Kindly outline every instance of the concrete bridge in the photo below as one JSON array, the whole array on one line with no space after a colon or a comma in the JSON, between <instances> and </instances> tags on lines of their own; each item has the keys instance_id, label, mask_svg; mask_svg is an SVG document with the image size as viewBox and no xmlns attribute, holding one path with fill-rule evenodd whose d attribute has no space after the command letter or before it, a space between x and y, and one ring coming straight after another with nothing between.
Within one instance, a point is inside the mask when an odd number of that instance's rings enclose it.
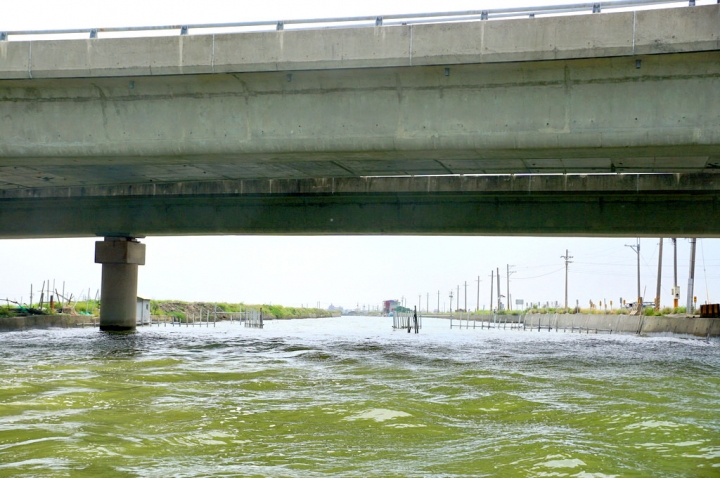
<instances>
[{"instance_id":1,"label":"concrete bridge","mask_svg":"<svg viewBox=\"0 0 720 478\"><path fill-rule=\"evenodd\" d=\"M416 233L434 234L717 235L720 145L720 4L687 8L517 20L167 37L46 41L0 41L0 237L106 236L96 250L96 261L103 263L103 323L106 329L131 327L123 304L134 298L138 264L144 263L144 246L131 238L152 234L218 234L229 233L328 234ZM432 176L427 178L367 178L378 176ZM516 176L558 172L566 176ZM513 175L479 178L447 175ZM638 176L634 173L671 173L663 176Z\"/></svg>"}]
</instances>

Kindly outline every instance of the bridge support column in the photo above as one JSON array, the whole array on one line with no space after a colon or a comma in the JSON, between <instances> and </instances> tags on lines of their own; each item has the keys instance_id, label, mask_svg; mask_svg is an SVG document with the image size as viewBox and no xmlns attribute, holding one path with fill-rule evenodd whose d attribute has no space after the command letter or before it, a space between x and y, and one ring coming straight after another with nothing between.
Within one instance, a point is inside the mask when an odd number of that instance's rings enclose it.
<instances>
[{"instance_id":1,"label":"bridge support column","mask_svg":"<svg viewBox=\"0 0 720 478\"><path fill-rule=\"evenodd\" d=\"M133 331L136 327L136 316L138 265L145 265L145 244L141 244L135 238L121 237L107 237L102 241L96 242L95 253L95 262L102 264L101 305L100 312L100 330L111 331Z\"/></svg>"}]
</instances>

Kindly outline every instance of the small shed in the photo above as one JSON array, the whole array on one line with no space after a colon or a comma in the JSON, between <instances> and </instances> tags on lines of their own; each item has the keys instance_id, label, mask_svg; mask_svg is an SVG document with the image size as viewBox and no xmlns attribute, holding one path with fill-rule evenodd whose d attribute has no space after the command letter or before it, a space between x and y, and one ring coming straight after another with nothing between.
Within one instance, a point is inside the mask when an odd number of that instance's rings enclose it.
<instances>
[{"instance_id":1,"label":"small shed","mask_svg":"<svg viewBox=\"0 0 720 478\"><path fill-rule=\"evenodd\" d=\"M150 299L140 298L142 297L137 297L136 320L137 325L148 325L151 323L150 310Z\"/></svg>"}]
</instances>

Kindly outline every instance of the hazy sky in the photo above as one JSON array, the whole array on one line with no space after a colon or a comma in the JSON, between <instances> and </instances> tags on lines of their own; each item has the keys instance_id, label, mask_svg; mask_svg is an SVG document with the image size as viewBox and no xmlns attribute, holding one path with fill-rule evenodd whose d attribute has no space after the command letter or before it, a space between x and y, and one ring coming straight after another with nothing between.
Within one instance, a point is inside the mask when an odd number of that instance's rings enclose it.
<instances>
[{"instance_id":1,"label":"hazy sky","mask_svg":"<svg viewBox=\"0 0 720 478\"><path fill-rule=\"evenodd\" d=\"M332 236L316 237L278 236L216 236L212 237L151 237L143 240L147 245L147 264L140 268L139 294L150 298L219 301L242 301L249 303L312 304L354 306L358 303L376 305L385 299L407 297L409 305L415 305L421 293L424 307L429 292L431 308L437 307L437 291L441 291L441 303L448 303L448 292L461 284L461 305L464 305L464 281L468 282L468 307L475 308L478 274L481 279L480 307L489 305L491 269L500 268L502 293L506 294L506 264L515 265L510 285L513 298L528 301L564 300L564 261L560 257L567 247L574 258L569 270L569 297L585 306L589 301L633 299L636 293L636 254L624 244L634 244L636 239L485 237ZM38 290L45 279L54 280L57 289L64 287L76 295L90 288L93 297L99 287L101 266L93 263L95 239L0 240L3 272L0 276L0 297L27 298L31 282ZM711 301L718 302L720 280L720 249L716 239L705 239L698 242L696 272L696 293L699 302L704 302L709 291ZM641 244L641 285L650 301L655 295L657 271L658 239L642 239ZM689 243L684 239L678 239L678 280L683 292L681 306L684 302L688 275ZM671 242L665 239L662 302L671 305L670 289L673 279Z\"/></svg>"},{"instance_id":2,"label":"hazy sky","mask_svg":"<svg viewBox=\"0 0 720 478\"><path fill-rule=\"evenodd\" d=\"M377 306L385 299L406 297L409 305L416 305L421 294L423 309L429 292L431 309L437 307L439 289L441 306L447 307L449 291L461 285L461 307L464 303L464 281L468 281L468 308L476 306L477 280L480 275L480 308L490 306L490 270L500 267L502 294L506 294L506 264L515 265L510 285L513 299L544 302L564 299L564 262L560 257L568 248L575 261L570 266L569 299L587 307L588 301L632 299L636 296L636 254L624 244L635 244L635 239L457 237L359 236L312 237L220 236L212 237L147 237L147 264L140 269L139 295L152 298L260 303L341 305L348 307L367 304ZM0 31L222 22L460 10L531 5L574 3L556 0L486 2L465 0L366 1L361 2L279 1L250 2L213 0L193 1L125 0L121 2L99 2L95 0L27 0L12 2L5 0L0 15ZM99 290L101 266L93 263L95 239L48 239L40 240L0 240L0 297L27 301L31 283L37 291L47 278L77 296L90 288L92 297ZM718 240L705 239L698 242L695 291L699 302L720 300L720 249ZM655 296L658 249L658 239L641 240L641 286L648 301ZM684 306L688 277L689 243L684 239L678 239L678 278ZM662 295L663 304L671 305L670 288L673 282L671 241L665 240Z\"/></svg>"}]
</instances>

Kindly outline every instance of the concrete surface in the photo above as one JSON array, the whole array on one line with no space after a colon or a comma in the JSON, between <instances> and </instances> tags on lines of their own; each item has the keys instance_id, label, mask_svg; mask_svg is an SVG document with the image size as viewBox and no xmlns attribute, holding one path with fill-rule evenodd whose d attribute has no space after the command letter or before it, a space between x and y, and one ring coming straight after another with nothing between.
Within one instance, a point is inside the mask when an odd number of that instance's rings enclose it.
<instances>
[{"instance_id":1,"label":"concrete surface","mask_svg":"<svg viewBox=\"0 0 720 478\"><path fill-rule=\"evenodd\" d=\"M289 82L286 73L215 74L154 77L0 81L0 189L230 179L562 172L711 172L720 166L720 52L644 56L639 70L634 57L465 65L453 66L446 77L443 68L434 66L294 72Z\"/></svg>"},{"instance_id":2,"label":"concrete surface","mask_svg":"<svg viewBox=\"0 0 720 478\"><path fill-rule=\"evenodd\" d=\"M75 327L92 326L94 319L97 323L97 318L86 316L76 315L57 314L53 315L41 315L21 317L4 317L0 318L0 331L10 331L30 329L58 327Z\"/></svg>"},{"instance_id":3,"label":"concrete surface","mask_svg":"<svg viewBox=\"0 0 720 478\"><path fill-rule=\"evenodd\" d=\"M123 236L217 234L447 234L681 237L718 237L720 231L720 174L605 175L396 177L392 178L345 178L188 182L86 188L82 187L0 191L0 238L95 236Z\"/></svg>"},{"instance_id":4,"label":"concrete surface","mask_svg":"<svg viewBox=\"0 0 720 478\"><path fill-rule=\"evenodd\" d=\"M720 5L639 12L448 24L143 38L0 42L0 237L139 236L151 234L507 234L687 236L712 237L720 234L716 172L720 165ZM650 180L611 175L600 179L518 179L438 177L451 174L626 173L683 173ZM364 176L437 176L368 182Z\"/></svg>"},{"instance_id":5,"label":"concrete surface","mask_svg":"<svg viewBox=\"0 0 720 478\"><path fill-rule=\"evenodd\" d=\"M688 318L653 316L648 317L642 316L587 314L528 314L525 318L526 327L550 327L561 330L575 328L582 328L583 332L593 333L597 331L601 333L629 333L645 335L679 335L701 337L720 337L720 319L704 318Z\"/></svg>"},{"instance_id":6,"label":"concrete surface","mask_svg":"<svg viewBox=\"0 0 720 478\"><path fill-rule=\"evenodd\" d=\"M0 78L61 78L162 75L230 72L289 71L320 69L391 67L418 65L442 65L626 56L662 53L717 50L720 46L720 5L688 7L621 13L612 13L506 20L339 29L291 30L233 34L196 35L163 37L37 41L0 41Z\"/></svg>"},{"instance_id":7,"label":"concrete surface","mask_svg":"<svg viewBox=\"0 0 720 478\"><path fill-rule=\"evenodd\" d=\"M106 237L104 241L95 242L95 263L102 263L101 303L100 318L100 330L109 331L130 331L135 330L137 322L137 298L138 266L145 264L146 244L141 244L135 239L127 237Z\"/></svg>"}]
</instances>

